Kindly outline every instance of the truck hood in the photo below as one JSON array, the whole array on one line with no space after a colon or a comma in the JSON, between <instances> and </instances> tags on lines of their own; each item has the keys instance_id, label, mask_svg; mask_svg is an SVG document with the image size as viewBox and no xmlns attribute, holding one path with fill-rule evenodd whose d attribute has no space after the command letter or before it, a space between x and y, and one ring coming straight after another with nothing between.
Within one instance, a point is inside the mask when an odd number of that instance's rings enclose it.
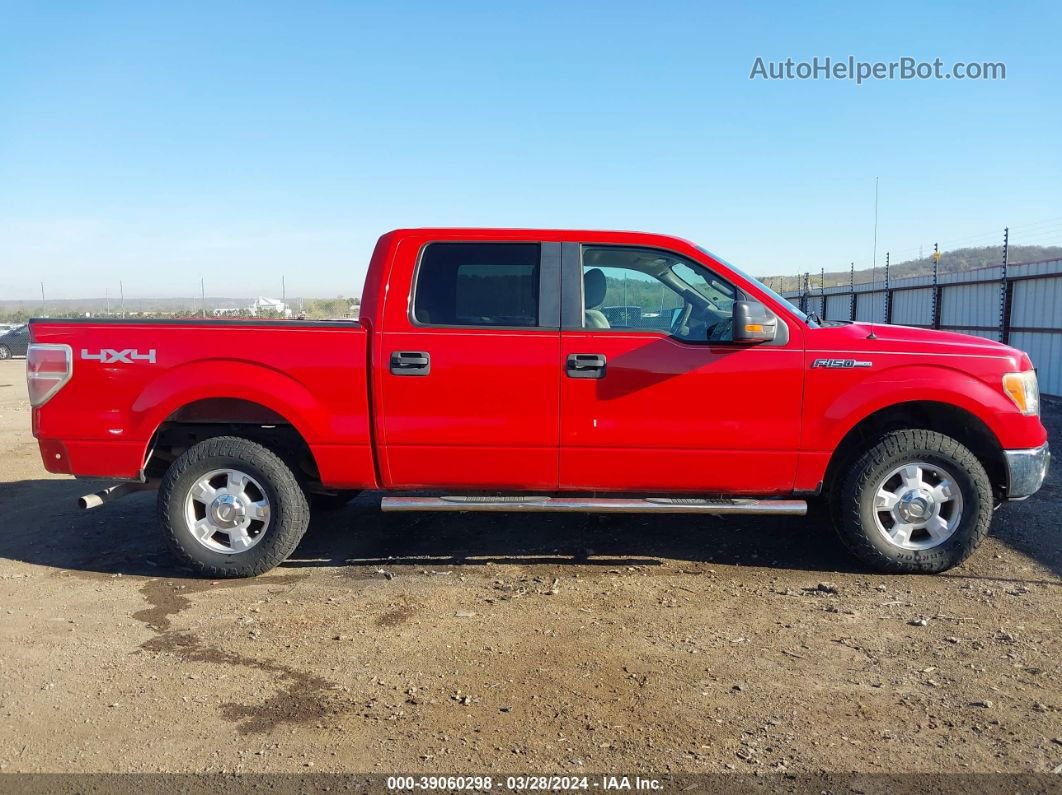
<instances>
[{"instance_id":1,"label":"truck hood","mask_svg":"<svg viewBox=\"0 0 1062 795\"><path fill-rule=\"evenodd\" d=\"M825 327L808 332L808 347L820 349L835 346L852 351L880 352L895 351L995 357L1012 360L1012 366L1016 369L1029 369L1032 365L1025 352L996 341L961 333L904 326L872 323L856 322L832 327Z\"/></svg>"}]
</instances>

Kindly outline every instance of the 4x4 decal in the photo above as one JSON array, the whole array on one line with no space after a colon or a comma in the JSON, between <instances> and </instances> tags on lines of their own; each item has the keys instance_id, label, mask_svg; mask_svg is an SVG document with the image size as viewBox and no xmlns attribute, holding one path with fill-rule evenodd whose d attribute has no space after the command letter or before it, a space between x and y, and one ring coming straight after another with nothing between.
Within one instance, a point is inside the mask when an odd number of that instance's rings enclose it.
<instances>
[{"instance_id":1,"label":"4x4 decal","mask_svg":"<svg viewBox=\"0 0 1062 795\"><path fill-rule=\"evenodd\" d=\"M138 361L145 361L152 364L156 364L156 349L149 349L146 353L142 353L135 349L103 349L93 354L86 349L81 349L81 360L96 360L106 364L113 363L125 363L132 364Z\"/></svg>"}]
</instances>

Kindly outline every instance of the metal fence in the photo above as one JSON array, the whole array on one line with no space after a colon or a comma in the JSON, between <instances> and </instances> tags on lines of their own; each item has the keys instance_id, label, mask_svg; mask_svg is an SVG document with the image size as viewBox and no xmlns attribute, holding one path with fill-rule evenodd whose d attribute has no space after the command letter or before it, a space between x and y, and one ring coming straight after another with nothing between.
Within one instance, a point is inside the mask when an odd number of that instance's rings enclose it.
<instances>
[{"instance_id":1,"label":"metal fence","mask_svg":"<svg viewBox=\"0 0 1062 795\"><path fill-rule=\"evenodd\" d=\"M997 266L943 275L932 275L813 289L806 285L803 289L783 293L790 300L828 320L856 320L955 331L1004 342L1027 352L1038 370L1041 392L1062 398L1062 260L1047 261Z\"/></svg>"}]
</instances>

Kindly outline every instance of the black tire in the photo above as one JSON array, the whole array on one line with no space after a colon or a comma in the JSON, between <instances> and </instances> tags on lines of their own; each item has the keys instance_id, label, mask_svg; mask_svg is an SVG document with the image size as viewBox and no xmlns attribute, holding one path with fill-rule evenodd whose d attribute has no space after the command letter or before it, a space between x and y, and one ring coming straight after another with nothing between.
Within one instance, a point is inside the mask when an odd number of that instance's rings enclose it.
<instances>
[{"instance_id":1,"label":"black tire","mask_svg":"<svg viewBox=\"0 0 1062 795\"><path fill-rule=\"evenodd\" d=\"M170 546L178 560L208 578L233 578L257 576L277 566L293 552L306 531L309 521L309 510L305 494L292 471L284 461L268 449L254 442L238 437L217 437L200 442L185 452L170 466L161 483L158 498L158 512ZM194 537L185 509L189 493L198 479L215 469L233 469L250 476L259 484L269 503L269 519L262 538L244 552L227 553L210 550Z\"/></svg>"},{"instance_id":2,"label":"black tire","mask_svg":"<svg viewBox=\"0 0 1062 795\"><path fill-rule=\"evenodd\" d=\"M322 511L326 512L339 510L346 506L349 502L361 493L359 490L342 490L337 492L329 494L313 493L309 494L309 502L312 511Z\"/></svg>"},{"instance_id":3,"label":"black tire","mask_svg":"<svg viewBox=\"0 0 1062 795\"><path fill-rule=\"evenodd\" d=\"M993 509L992 488L984 467L971 451L953 438L928 430L900 430L888 434L855 461L843 479L837 506L837 533L848 550L874 570L889 573L936 573L954 567L969 557L987 534ZM905 549L888 541L875 524L874 500L878 482L896 467L915 460L943 466L953 477L963 499L962 514L951 536L937 546L922 550Z\"/></svg>"},{"instance_id":4,"label":"black tire","mask_svg":"<svg viewBox=\"0 0 1062 795\"><path fill-rule=\"evenodd\" d=\"M6 360L12 358L12 354L11 350L8 346L4 345L0 345L0 360Z\"/></svg>"}]
</instances>

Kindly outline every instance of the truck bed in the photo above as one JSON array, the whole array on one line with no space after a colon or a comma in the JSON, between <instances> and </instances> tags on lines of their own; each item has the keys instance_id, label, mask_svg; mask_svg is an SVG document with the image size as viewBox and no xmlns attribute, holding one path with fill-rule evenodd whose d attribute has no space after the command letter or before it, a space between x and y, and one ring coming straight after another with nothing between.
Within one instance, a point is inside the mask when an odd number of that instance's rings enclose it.
<instances>
[{"instance_id":1,"label":"truck bed","mask_svg":"<svg viewBox=\"0 0 1062 795\"><path fill-rule=\"evenodd\" d=\"M367 372L368 332L355 321L184 320L31 320L32 341L71 347L72 379L33 414L34 428L46 466L50 472L117 478L140 478L151 440L163 423L175 417L204 422L221 422L237 414L263 424L291 424L310 448L323 483L336 488L373 485L375 478L370 439Z\"/></svg>"}]
</instances>

